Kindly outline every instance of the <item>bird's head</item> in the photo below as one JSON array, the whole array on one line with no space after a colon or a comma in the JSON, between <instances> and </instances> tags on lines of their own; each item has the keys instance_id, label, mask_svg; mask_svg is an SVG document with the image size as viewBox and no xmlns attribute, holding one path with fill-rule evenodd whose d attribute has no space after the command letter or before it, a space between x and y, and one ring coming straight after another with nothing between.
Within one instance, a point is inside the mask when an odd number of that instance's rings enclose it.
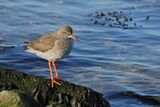
<instances>
[{"instance_id":1,"label":"bird's head","mask_svg":"<svg viewBox=\"0 0 160 107\"><path fill-rule=\"evenodd\" d=\"M63 38L69 39L73 39L77 41L81 41L73 34L73 31L71 27L67 25L65 26L64 26L59 29L59 33L61 34Z\"/></svg>"}]
</instances>

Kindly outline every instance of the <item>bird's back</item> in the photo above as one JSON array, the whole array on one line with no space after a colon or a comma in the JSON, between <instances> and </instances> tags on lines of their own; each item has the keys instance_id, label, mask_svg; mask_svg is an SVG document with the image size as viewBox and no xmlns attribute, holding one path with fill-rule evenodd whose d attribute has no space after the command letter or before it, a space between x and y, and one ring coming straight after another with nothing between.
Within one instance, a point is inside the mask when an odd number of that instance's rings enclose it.
<instances>
[{"instance_id":1,"label":"bird's back","mask_svg":"<svg viewBox=\"0 0 160 107\"><path fill-rule=\"evenodd\" d=\"M55 36L59 36L55 34L57 33L53 32L49 32L43 35L39 38L38 39L28 43L26 46L26 50L29 51L34 50L42 52L45 52L49 50L54 47L55 42L58 38Z\"/></svg>"}]
</instances>

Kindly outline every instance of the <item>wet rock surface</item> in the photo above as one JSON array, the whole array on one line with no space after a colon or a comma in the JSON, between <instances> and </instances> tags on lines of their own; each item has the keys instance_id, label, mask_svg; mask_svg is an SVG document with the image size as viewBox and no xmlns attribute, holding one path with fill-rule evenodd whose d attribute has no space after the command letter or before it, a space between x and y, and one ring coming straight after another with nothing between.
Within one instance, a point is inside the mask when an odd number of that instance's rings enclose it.
<instances>
[{"instance_id":1,"label":"wet rock surface","mask_svg":"<svg viewBox=\"0 0 160 107\"><path fill-rule=\"evenodd\" d=\"M109 103L103 98L102 94L99 93L93 90L92 89L77 85L61 80L60 83L63 85L59 86L55 86L54 88L51 87L50 80L48 79L44 79L41 77L37 77L25 74L25 73L20 72L10 69L1 68L0 71L0 91L7 90L11 90L16 89L26 93L33 97L42 107L86 107L110 107Z\"/></svg>"},{"instance_id":2,"label":"wet rock surface","mask_svg":"<svg viewBox=\"0 0 160 107\"><path fill-rule=\"evenodd\" d=\"M110 99L118 99L116 100L121 99L125 99L123 100L128 99L134 99L139 100L139 101L149 105L151 105L155 107L159 107L160 105L160 96L156 96L144 95L138 94L132 91L127 91L125 92L120 92L109 96Z\"/></svg>"}]
</instances>

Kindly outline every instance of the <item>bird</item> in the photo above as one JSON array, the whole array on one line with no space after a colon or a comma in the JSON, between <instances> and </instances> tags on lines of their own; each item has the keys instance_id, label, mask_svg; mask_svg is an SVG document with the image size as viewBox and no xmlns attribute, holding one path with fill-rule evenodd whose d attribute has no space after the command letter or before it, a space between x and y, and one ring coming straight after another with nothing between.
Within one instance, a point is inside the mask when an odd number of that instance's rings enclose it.
<instances>
[{"instance_id":1,"label":"bird","mask_svg":"<svg viewBox=\"0 0 160 107\"><path fill-rule=\"evenodd\" d=\"M68 25L65 25L61 27L56 31L51 31L44 34L37 39L27 43L25 47L25 49L26 51L34 54L48 61L48 65L50 73L50 76L52 88L56 85L54 84L61 85L60 83L59 83L61 79L58 74L58 72L56 66L56 62L65 57L69 55L71 51L74 44L74 40L79 41L81 41L73 34L73 30L72 27ZM55 73L55 77L53 77L52 68L53 68Z\"/></svg>"}]
</instances>

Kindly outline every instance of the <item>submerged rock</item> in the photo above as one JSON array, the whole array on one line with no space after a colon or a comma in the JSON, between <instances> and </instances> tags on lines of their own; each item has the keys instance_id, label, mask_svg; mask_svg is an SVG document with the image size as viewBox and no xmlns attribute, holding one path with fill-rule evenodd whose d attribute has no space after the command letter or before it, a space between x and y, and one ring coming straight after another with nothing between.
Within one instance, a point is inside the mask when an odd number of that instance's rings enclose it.
<instances>
[{"instance_id":1,"label":"submerged rock","mask_svg":"<svg viewBox=\"0 0 160 107\"><path fill-rule=\"evenodd\" d=\"M133 16L134 15L130 13L132 12L122 11L118 11L104 12L100 11L98 12L93 12L88 14L87 17L89 17L91 22L96 25L101 25L108 28L108 27L111 28L116 28L129 29L136 28L139 27L137 26L142 27L142 25L139 25L138 22L134 22L137 20L135 18L137 17ZM148 16L146 16L145 20L149 20L151 18Z\"/></svg>"},{"instance_id":2,"label":"submerged rock","mask_svg":"<svg viewBox=\"0 0 160 107\"><path fill-rule=\"evenodd\" d=\"M122 100L128 99L126 100L131 99L136 99L142 102L147 104L152 105L155 107L156 107L160 106L160 96L156 96L144 95L138 94L132 91L128 91L124 92L121 92L114 94L110 96L110 99L124 99Z\"/></svg>"},{"instance_id":3,"label":"submerged rock","mask_svg":"<svg viewBox=\"0 0 160 107\"><path fill-rule=\"evenodd\" d=\"M34 98L41 106L46 107L90 107L110 107L109 103L103 98L102 94L99 93L89 88L73 84L66 81L60 80L61 86L56 86L53 88L51 87L50 80L48 79L44 79L41 77L39 77L28 75L24 73L9 69L2 69L1 67L0 72L0 91L5 90L11 90L16 89L28 94Z\"/></svg>"},{"instance_id":4,"label":"submerged rock","mask_svg":"<svg viewBox=\"0 0 160 107\"><path fill-rule=\"evenodd\" d=\"M141 95L131 91L126 92L120 93L120 95L134 98L138 99L143 102L145 103L157 105L160 105L160 97L158 96L153 96L145 95Z\"/></svg>"},{"instance_id":5,"label":"submerged rock","mask_svg":"<svg viewBox=\"0 0 160 107\"><path fill-rule=\"evenodd\" d=\"M5 91L1 91L0 94L0 107L40 107L40 106L32 97L21 91L17 90L3 90Z\"/></svg>"}]
</instances>

